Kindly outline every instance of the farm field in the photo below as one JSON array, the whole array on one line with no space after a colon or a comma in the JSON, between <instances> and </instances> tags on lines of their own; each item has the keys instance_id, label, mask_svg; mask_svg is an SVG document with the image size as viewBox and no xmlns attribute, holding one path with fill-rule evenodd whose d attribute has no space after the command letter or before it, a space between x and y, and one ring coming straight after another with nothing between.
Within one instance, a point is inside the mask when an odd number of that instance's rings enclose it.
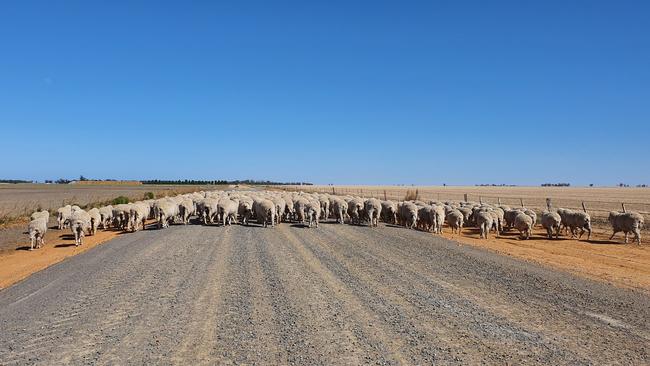
<instances>
[{"instance_id":1,"label":"farm field","mask_svg":"<svg viewBox=\"0 0 650 366\"><path fill-rule=\"evenodd\" d=\"M29 215L39 207L45 210L54 210L67 204L85 205L102 202L113 199L119 196L125 196L132 200L142 199L146 192L152 192L157 196L170 195L207 189L219 189L214 186L168 185L94 185L72 184L0 184L0 216L16 216Z\"/></svg>"},{"instance_id":2,"label":"farm field","mask_svg":"<svg viewBox=\"0 0 650 366\"><path fill-rule=\"evenodd\" d=\"M377 228L323 223L317 230L290 224L265 229L257 225L224 227L195 225L175 225L163 230L149 230L123 235L35 274L0 293L1 364L97 363L102 364L208 363L225 364L494 364L610 364L615 363L648 364L650 297L644 293L616 287L437 237L423 232L382 225Z\"/></svg>"}]
</instances>

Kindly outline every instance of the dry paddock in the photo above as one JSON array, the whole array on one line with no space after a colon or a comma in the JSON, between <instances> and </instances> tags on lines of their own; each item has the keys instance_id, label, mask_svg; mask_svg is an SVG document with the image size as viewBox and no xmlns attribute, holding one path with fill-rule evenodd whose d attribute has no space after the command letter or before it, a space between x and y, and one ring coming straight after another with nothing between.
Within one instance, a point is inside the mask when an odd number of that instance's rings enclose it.
<instances>
[{"instance_id":1,"label":"dry paddock","mask_svg":"<svg viewBox=\"0 0 650 366\"><path fill-rule=\"evenodd\" d=\"M402 365L417 364L649 364L650 298L647 292L618 287L526 261L421 232L381 224L379 228L323 223L317 230L286 223L274 228L231 226L174 225L164 230L153 229L130 234L106 233L111 240L39 272L0 292L0 364L256 364L373 364ZM53 230L47 248L35 252L15 251L22 261L49 253L77 251ZM583 256L586 261L609 261L613 252L599 256ZM536 245L542 241L528 241L508 248L513 249ZM616 246L645 253L648 247ZM574 243L589 248L607 248L596 244ZM563 240L554 245L574 245Z\"/></svg>"}]
</instances>

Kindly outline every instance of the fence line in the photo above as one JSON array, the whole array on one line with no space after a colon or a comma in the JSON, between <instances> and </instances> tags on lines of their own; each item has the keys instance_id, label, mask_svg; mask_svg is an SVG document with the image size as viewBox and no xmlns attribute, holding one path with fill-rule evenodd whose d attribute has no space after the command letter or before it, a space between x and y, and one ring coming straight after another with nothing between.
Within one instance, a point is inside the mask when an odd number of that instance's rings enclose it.
<instances>
[{"instance_id":1,"label":"fence line","mask_svg":"<svg viewBox=\"0 0 650 366\"><path fill-rule=\"evenodd\" d=\"M458 202L479 202L504 205L512 207L527 207L533 209L546 210L548 199L552 208L565 208L575 210L583 210L583 205L592 217L592 221L599 224L606 224L608 213L612 211L623 211L623 204L626 210L638 212L647 218L650 214L650 204L638 202L611 202L592 200L584 200L576 198L542 197L503 197L477 194L473 193L454 193L442 194L438 192L428 192L419 190L415 188L394 189L372 188L349 188L330 186L286 186L278 188L287 191L300 191L314 193L326 193L330 194L360 196L366 198L376 198L384 200L404 201L407 192L417 192L417 199L427 202L432 201L449 202L453 201ZM644 231L650 230L650 225L644 225Z\"/></svg>"}]
</instances>

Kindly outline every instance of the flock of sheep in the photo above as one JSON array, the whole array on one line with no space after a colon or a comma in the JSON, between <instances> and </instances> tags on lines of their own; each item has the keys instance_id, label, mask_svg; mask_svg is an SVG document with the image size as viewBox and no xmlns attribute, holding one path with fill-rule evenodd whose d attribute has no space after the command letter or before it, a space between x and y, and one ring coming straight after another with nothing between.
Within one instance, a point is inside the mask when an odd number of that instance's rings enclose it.
<instances>
[{"instance_id":1,"label":"flock of sheep","mask_svg":"<svg viewBox=\"0 0 650 366\"><path fill-rule=\"evenodd\" d=\"M472 226L479 228L480 238L488 238L490 232L500 233L513 228L519 231L522 239L529 239L538 220L537 212L524 208L512 208L502 205L497 206L483 203L465 202L382 201L378 199L315 193L264 191L208 191L96 208L86 211L77 206L68 205L57 210L58 229L70 228L75 238L75 245L81 245L85 235L94 235L99 228L105 229L114 228L126 231L144 230L146 220L155 219L159 229L168 227L170 223L189 224L191 216L196 216L204 226L217 223L224 226L240 222L246 226L253 220L264 227L273 226L282 222L298 222L310 227L319 225L319 221L333 218L336 222L360 225L364 223L376 228L379 221L440 234L445 223L454 232L460 233L463 227ZM549 209L541 213L540 221L549 238L558 237L562 231L580 239L586 231L588 241L592 233L591 218L587 212L562 209L553 210ZM645 219L637 212L610 212L609 219L613 232L611 240L617 232L625 232L625 244L629 233L634 233L636 242L640 244L640 232ZM38 211L32 214L28 229L32 249L42 247L48 226L49 211Z\"/></svg>"}]
</instances>

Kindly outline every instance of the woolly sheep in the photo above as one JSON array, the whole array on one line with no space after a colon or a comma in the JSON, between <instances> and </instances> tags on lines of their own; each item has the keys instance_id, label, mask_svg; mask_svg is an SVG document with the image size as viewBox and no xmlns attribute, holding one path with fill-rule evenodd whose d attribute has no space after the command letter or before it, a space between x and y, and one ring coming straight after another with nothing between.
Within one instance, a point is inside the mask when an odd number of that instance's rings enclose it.
<instances>
[{"instance_id":1,"label":"woolly sheep","mask_svg":"<svg viewBox=\"0 0 650 366\"><path fill-rule=\"evenodd\" d=\"M514 219L513 227L520 232L520 239L529 239L532 233L532 227L533 219L528 215L523 212L518 212Z\"/></svg>"},{"instance_id":2,"label":"woolly sheep","mask_svg":"<svg viewBox=\"0 0 650 366\"><path fill-rule=\"evenodd\" d=\"M542 213L541 219L541 223L542 227L546 229L548 238L551 239L555 233L556 240L559 236L560 229L561 223L561 216L556 212L551 212L547 211Z\"/></svg>"},{"instance_id":3,"label":"woolly sheep","mask_svg":"<svg viewBox=\"0 0 650 366\"><path fill-rule=\"evenodd\" d=\"M321 209L321 215L322 219L327 220L329 217L330 205L330 201L328 197L323 195L319 197L319 201Z\"/></svg>"},{"instance_id":4,"label":"woolly sheep","mask_svg":"<svg viewBox=\"0 0 650 366\"><path fill-rule=\"evenodd\" d=\"M319 225L319 218L321 215L321 205L319 200L309 200L305 207L306 213L308 220L308 226L311 228L314 223L317 229Z\"/></svg>"},{"instance_id":5,"label":"woolly sheep","mask_svg":"<svg viewBox=\"0 0 650 366\"><path fill-rule=\"evenodd\" d=\"M101 224L103 229L106 230L113 219L113 206L109 205L99 208L99 209Z\"/></svg>"},{"instance_id":6,"label":"woolly sheep","mask_svg":"<svg viewBox=\"0 0 650 366\"><path fill-rule=\"evenodd\" d=\"M178 205L170 201L159 201L156 207L156 217L158 229L169 227L169 221L173 219L178 213Z\"/></svg>"},{"instance_id":7,"label":"woolly sheep","mask_svg":"<svg viewBox=\"0 0 650 366\"><path fill-rule=\"evenodd\" d=\"M90 235L95 235L98 227L101 222L101 215L98 208L93 208L88 211L87 212L90 218Z\"/></svg>"},{"instance_id":8,"label":"woolly sheep","mask_svg":"<svg viewBox=\"0 0 650 366\"><path fill-rule=\"evenodd\" d=\"M47 220L43 217L39 217L30 221L28 227L28 233L30 240L30 250L34 250L34 248L41 248L44 243L44 237L47 231Z\"/></svg>"},{"instance_id":9,"label":"woolly sheep","mask_svg":"<svg viewBox=\"0 0 650 366\"><path fill-rule=\"evenodd\" d=\"M91 227L91 218L88 213L80 209L73 211L69 219L69 225L72 232L75 238L75 246L83 245L83 239L87 232Z\"/></svg>"},{"instance_id":10,"label":"woolly sheep","mask_svg":"<svg viewBox=\"0 0 650 366\"><path fill-rule=\"evenodd\" d=\"M193 200L189 198L185 198L180 202L179 207L179 212L180 218L182 223L186 225L189 221L190 216L194 215L195 213L195 207L194 202Z\"/></svg>"},{"instance_id":11,"label":"woolly sheep","mask_svg":"<svg viewBox=\"0 0 650 366\"><path fill-rule=\"evenodd\" d=\"M58 209L57 210L57 217L58 229L61 230L65 228L67 224L66 223L70 216L71 216L72 210L71 205L67 205Z\"/></svg>"},{"instance_id":12,"label":"woolly sheep","mask_svg":"<svg viewBox=\"0 0 650 366\"><path fill-rule=\"evenodd\" d=\"M372 227L377 227L378 225L379 217L381 216L382 206L381 202L377 198L372 198L364 201L364 209L369 220L369 225Z\"/></svg>"},{"instance_id":13,"label":"woolly sheep","mask_svg":"<svg viewBox=\"0 0 650 366\"><path fill-rule=\"evenodd\" d=\"M434 208L435 222L434 232L438 234L442 234L442 228L446 218L444 206L440 205L434 205L433 208Z\"/></svg>"},{"instance_id":14,"label":"woolly sheep","mask_svg":"<svg viewBox=\"0 0 650 366\"><path fill-rule=\"evenodd\" d=\"M204 225L214 222L214 218L217 216L218 212L219 200L214 198L207 198L202 201L198 204L197 210L198 210Z\"/></svg>"},{"instance_id":15,"label":"woolly sheep","mask_svg":"<svg viewBox=\"0 0 650 366\"><path fill-rule=\"evenodd\" d=\"M476 224L479 228L480 234L480 238L488 239L489 232L493 224L494 219L490 211L482 211L475 212L474 219Z\"/></svg>"},{"instance_id":16,"label":"woolly sheep","mask_svg":"<svg viewBox=\"0 0 650 366\"><path fill-rule=\"evenodd\" d=\"M628 244L628 233L634 233L636 242L640 245L640 240L641 238L640 231L643 227L644 223L644 219L642 215L636 212L617 212L611 211L608 218L614 232L610 238L611 241L617 232L624 232L625 236L624 242Z\"/></svg>"},{"instance_id":17,"label":"woolly sheep","mask_svg":"<svg viewBox=\"0 0 650 366\"><path fill-rule=\"evenodd\" d=\"M237 221L237 216L239 205L239 201L225 198L218 201L218 213L220 220L224 226L231 225L234 220L235 224Z\"/></svg>"},{"instance_id":18,"label":"woolly sheep","mask_svg":"<svg viewBox=\"0 0 650 366\"><path fill-rule=\"evenodd\" d=\"M587 240L590 240L591 232L592 232L590 215L588 213L579 211L570 211L565 213L565 218L566 224L570 230L573 238L577 235L579 240L586 230L588 234ZM579 235L577 234L578 228L580 231Z\"/></svg>"},{"instance_id":19,"label":"woolly sheep","mask_svg":"<svg viewBox=\"0 0 650 366\"><path fill-rule=\"evenodd\" d=\"M248 225L248 221L251 217L253 213L253 206L254 200L243 199L239 201L238 214L241 218L242 222L244 225Z\"/></svg>"},{"instance_id":20,"label":"woolly sheep","mask_svg":"<svg viewBox=\"0 0 650 366\"><path fill-rule=\"evenodd\" d=\"M348 210L348 206L347 202L342 199L338 197L333 197L331 201L332 209L337 223L343 224Z\"/></svg>"},{"instance_id":21,"label":"woolly sheep","mask_svg":"<svg viewBox=\"0 0 650 366\"><path fill-rule=\"evenodd\" d=\"M397 224L397 205L395 202L391 201L381 201L382 209L381 213L384 221L391 224Z\"/></svg>"},{"instance_id":22,"label":"woolly sheep","mask_svg":"<svg viewBox=\"0 0 650 366\"><path fill-rule=\"evenodd\" d=\"M534 211L529 209L525 209L523 212L527 215L531 217L532 221L532 226L530 227L534 227L537 222L537 215Z\"/></svg>"},{"instance_id":23,"label":"woolly sheep","mask_svg":"<svg viewBox=\"0 0 650 366\"><path fill-rule=\"evenodd\" d=\"M464 216L462 212L456 209L453 209L447 213L445 219L447 223L450 227L453 233L458 232L456 233L460 234L464 223Z\"/></svg>"},{"instance_id":24,"label":"woolly sheep","mask_svg":"<svg viewBox=\"0 0 650 366\"><path fill-rule=\"evenodd\" d=\"M47 222L49 222L49 212L46 210L42 210L44 211L37 211L31 214L30 219L32 221L41 218L45 220Z\"/></svg>"},{"instance_id":25,"label":"woolly sheep","mask_svg":"<svg viewBox=\"0 0 650 366\"><path fill-rule=\"evenodd\" d=\"M297 221L303 224L305 223L306 212L305 210L308 202L305 198L301 197L297 197L293 202L294 212L295 217L293 218Z\"/></svg>"},{"instance_id":26,"label":"woolly sheep","mask_svg":"<svg viewBox=\"0 0 650 366\"><path fill-rule=\"evenodd\" d=\"M430 232L435 230L436 223L435 210L434 206L428 205L422 206L424 207L419 207L418 212L418 216L417 227L421 230Z\"/></svg>"},{"instance_id":27,"label":"woolly sheep","mask_svg":"<svg viewBox=\"0 0 650 366\"><path fill-rule=\"evenodd\" d=\"M262 225L266 228L268 226L269 222L273 228L275 224L275 217L276 209L275 204L271 201L267 199L260 199L253 202L253 210L257 219L258 223ZM224 224L225 226L225 219Z\"/></svg>"},{"instance_id":28,"label":"woolly sheep","mask_svg":"<svg viewBox=\"0 0 650 366\"><path fill-rule=\"evenodd\" d=\"M113 205L113 210L112 214L115 225L117 228L124 230L127 228L129 219L130 211L130 204L119 204L114 206Z\"/></svg>"},{"instance_id":29,"label":"woolly sheep","mask_svg":"<svg viewBox=\"0 0 650 366\"><path fill-rule=\"evenodd\" d=\"M130 227L133 232L137 231L140 227L140 225L144 231L146 224L146 220L149 216L150 208L149 204L142 202L138 202L131 205L130 216Z\"/></svg>"},{"instance_id":30,"label":"woolly sheep","mask_svg":"<svg viewBox=\"0 0 650 366\"><path fill-rule=\"evenodd\" d=\"M362 212L364 206L364 202L360 199L355 198L348 201L348 209L347 213L350 218L350 224L361 224Z\"/></svg>"},{"instance_id":31,"label":"woolly sheep","mask_svg":"<svg viewBox=\"0 0 650 366\"><path fill-rule=\"evenodd\" d=\"M410 229L416 227L418 219L418 209L416 205L410 202L404 202L398 205L399 220L401 225L405 226Z\"/></svg>"}]
</instances>

